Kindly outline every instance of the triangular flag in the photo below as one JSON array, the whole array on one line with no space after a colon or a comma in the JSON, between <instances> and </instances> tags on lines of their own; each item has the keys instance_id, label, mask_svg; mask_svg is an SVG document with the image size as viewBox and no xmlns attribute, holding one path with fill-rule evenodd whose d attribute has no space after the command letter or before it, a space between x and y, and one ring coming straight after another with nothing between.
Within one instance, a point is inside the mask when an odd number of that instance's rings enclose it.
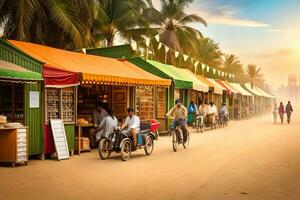
<instances>
[{"instance_id":1,"label":"triangular flag","mask_svg":"<svg viewBox=\"0 0 300 200\"><path fill-rule=\"evenodd\" d=\"M213 69L213 74L217 73L216 72L216 69Z\"/></svg>"},{"instance_id":2,"label":"triangular flag","mask_svg":"<svg viewBox=\"0 0 300 200\"><path fill-rule=\"evenodd\" d=\"M224 72L222 72L222 77L224 77Z\"/></svg>"},{"instance_id":3,"label":"triangular flag","mask_svg":"<svg viewBox=\"0 0 300 200\"><path fill-rule=\"evenodd\" d=\"M86 48L83 48L82 51L85 55L86 53Z\"/></svg>"},{"instance_id":4,"label":"triangular flag","mask_svg":"<svg viewBox=\"0 0 300 200\"><path fill-rule=\"evenodd\" d=\"M227 77L227 74L229 73L225 73L225 77Z\"/></svg>"},{"instance_id":5,"label":"triangular flag","mask_svg":"<svg viewBox=\"0 0 300 200\"><path fill-rule=\"evenodd\" d=\"M198 66L199 62L200 61L196 61L194 64L195 67Z\"/></svg>"},{"instance_id":6,"label":"triangular flag","mask_svg":"<svg viewBox=\"0 0 300 200\"><path fill-rule=\"evenodd\" d=\"M146 46L149 47L150 43L150 38L146 38L145 41L146 39Z\"/></svg>"},{"instance_id":7,"label":"triangular flag","mask_svg":"<svg viewBox=\"0 0 300 200\"><path fill-rule=\"evenodd\" d=\"M137 43L135 41L131 40L131 46L133 50L137 50Z\"/></svg>"},{"instance_id":8,"label":"triangular flag","mask_svg":"<svg viewBox=\"0 0 300 200\"><path fill-rule=\"evenodd\" d=\"M229 74L229 78L231 78L231 74Z\"/></svg>"},{"instance_id":9,"label":"triangular flag","mask_svg":"<svg viewBox=\"0 0 300 200\"><path fill-rule=\"evenodd\" d=\"M155 36L156 41L159 42L159 34Z\"/></svg>"},{"instance_id":10,"label":"triangular flag","mask_svg":"<svg viewBox=\"0 0 300 200\"><path fill-rule=\"evenodd\" d=\"M162 47L162 43L159 43L158 46L158 50Z\"/></svg>"},{"instance_id":11,"label":"triangular flag","mask_svg":"<svg viewBox=\"0 0 300 200\"><path fill-rule=\"evenodd\" d=\"M209 72L210 69L207 65L206 67L206 71Z\"/></svg>"},{"instance_id":12,"label":"triangular flag","mask_svg":"<svg viewBox=\"0 0 300 200\"><path fill-rule=\"evenodd\" d=\"M187 61L188 57L187 55L183 54L184 61Z\"/></svg>"},{"instance_id":13,"label":"triangular flag","mask_svg":"<svg viewBox=\"0 0 300 200\"><path fill-rule=\"evenodd\" d=\"M218 69L218 74L220 77L221 73Z\"/></svg>"},{"instance_id":14,"label":"triangular flag","mask_svg":"<svg viewBox=\"0 0 300 200\"><path fill-rule=\"evenodd\" d=\"M202 65L202 70L206 69L205 68L205 65L203 63Z\"/></svg>"},{"instance_id":15,"label":"triangular flag","mask_svg":"<svg viewBox=\"0 0 300 200\"><path fill-rule=\"evenodd\" d=\"M233 74L232 76L234 79L235 75L235 74Z\"/></svg>"},{"instance_id":16,"label":"triangular flag","mask_svg":"<svg viewBox=\"0 0 300 200\"><path fill-rule=\"evenodd\" d=\"M193 63L193 58L190 58L192 63Z\"/></svg>"},{"instance_id":17,"label":"triangular flag","mask_svg":"<svg viewBox=\"0 0 300 200\"><path fill-rule=\"evenodd\" d=\"M165 44L165 52L166 54L169 50L169 46L168 48Z\"/></svg>"},{"instance_id":18,"label":"triangular flag","mask_svg":"<svg viewBox=\"0 0 300 200\"><path fill-rule=\"evenodd\" d=\"M179 52L177 51L175 51L175 57L177 58L179 56Z\"/></svg>"}]
</instances>

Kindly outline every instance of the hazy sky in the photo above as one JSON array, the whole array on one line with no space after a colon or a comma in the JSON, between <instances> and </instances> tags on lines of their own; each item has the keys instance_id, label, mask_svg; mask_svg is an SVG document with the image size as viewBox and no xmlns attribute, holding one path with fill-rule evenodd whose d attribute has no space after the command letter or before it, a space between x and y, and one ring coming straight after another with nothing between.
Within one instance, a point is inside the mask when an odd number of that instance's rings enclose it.
<instances>
[{"instance_id":1,"label":"hazy sky","mask_svg":"<svg viewBox=\"0 0 300 200\"><path fill-rule=\"evenodd\" d=\"M219 43L222 49L226 53L231 53L237 55L244 65L251 64L256 64L260 67L262 67L265 78L274 88L283 83L287 83L287 75L291 73L300 74L300 6L300 0L194 0L194 3L187 10L188 13L196 13L208 22L207 28L201 25L193 25L205 34L204 35L212 38ZM155 4L159 7L159 0L154 0Z\"/></svg>"}]
</instances>

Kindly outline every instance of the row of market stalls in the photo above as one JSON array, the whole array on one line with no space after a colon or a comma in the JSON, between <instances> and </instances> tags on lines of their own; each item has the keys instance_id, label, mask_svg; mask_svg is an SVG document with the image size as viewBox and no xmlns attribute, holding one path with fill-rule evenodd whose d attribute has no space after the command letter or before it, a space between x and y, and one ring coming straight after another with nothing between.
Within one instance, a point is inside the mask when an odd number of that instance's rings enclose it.
<instances>
[{"instance_id":1,"label":"row of market stalls","mask_svg":"<svg viewBox=\"0 0 300 200\"><path fill-rule=\"evenodd\" d=\"M92 121L91 115L96 103L101 102L104 107L113 109L119 120L125 118L127 106L134 107L142 120L155 119L161 121L161 130L167 129L167 124L164 115L173 106L176 99L182 99L186 107L191 100L198 104L204 101L213 101L219 108L222 102L226 102L231 110L237 105L242 106L243 104L254 105L257 113L263 108L268 109L263 105L269 104L274 97L257 87L252 87L247 84L243 85L211 79L193 73L187 69L179 68L150 60L145 60L139 57L132 57L131 50L124 46L116 51L112 48L87 50L87 53L73 52L30 43L11 40L0 40L0 114L7 116L8 121L18 121L29 127L29 155L44 155L51 154L54 150L51 128L49 124L50 119L55 119L59 118L63 120L70 152L75 150L75 135L79 121L86 121L89 125Z\"/></svg>"}]
</instances>

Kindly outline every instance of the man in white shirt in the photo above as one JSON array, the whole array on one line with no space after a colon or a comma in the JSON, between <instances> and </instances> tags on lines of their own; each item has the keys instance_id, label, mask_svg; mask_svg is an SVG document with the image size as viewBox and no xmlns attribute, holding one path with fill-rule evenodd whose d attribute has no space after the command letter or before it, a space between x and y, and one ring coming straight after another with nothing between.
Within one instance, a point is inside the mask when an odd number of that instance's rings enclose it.
<instances>
[{"instance_id":1,"label":"man in white shirt","mask_svg":"<svg viewBox=\"0 0 300 200\"><path fill-rule=\"evenodd\" d=\"M140 118L134 114L134 109L130 108L128 108L127 111L127 116L124 123L121 127L121 129L125 129L122 132L128 135L133 137L134 148L136 147L137 143L137 135L140 131Z\"/></svg>"},{"instance_id":2,"label":"man in white shirt","mask_svg":"<svg viewBox=\"0 0 300 200\"><path fill-rule=\"evenodd\" d=\"M209 106L207 108L207 115L208 119L207 117L208 122L216 123L215 122L216 116L218 116L218 110L216 106L215 106L213 102L210 102Z\"/></svg>"}]
</instances>

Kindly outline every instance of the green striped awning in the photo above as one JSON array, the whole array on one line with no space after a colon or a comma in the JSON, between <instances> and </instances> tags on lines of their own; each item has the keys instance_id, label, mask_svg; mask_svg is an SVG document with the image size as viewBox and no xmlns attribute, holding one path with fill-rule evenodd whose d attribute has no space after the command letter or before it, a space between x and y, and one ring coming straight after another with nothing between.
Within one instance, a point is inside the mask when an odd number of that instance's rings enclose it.
<instances>
[{"instance_id":1,"label":"green striped awning","mask_svg":"<svg viewBox=\"0 0 300 200\"><path fill-rule=\"evenodd\" d=\"M21 81L28 82L37 81L42 80L42 76L40 73L34 72L33 72L22 67L2 60L0 60L0 79L9 81L18 82L23 82Z\"/></svg>"}]
</instances>

